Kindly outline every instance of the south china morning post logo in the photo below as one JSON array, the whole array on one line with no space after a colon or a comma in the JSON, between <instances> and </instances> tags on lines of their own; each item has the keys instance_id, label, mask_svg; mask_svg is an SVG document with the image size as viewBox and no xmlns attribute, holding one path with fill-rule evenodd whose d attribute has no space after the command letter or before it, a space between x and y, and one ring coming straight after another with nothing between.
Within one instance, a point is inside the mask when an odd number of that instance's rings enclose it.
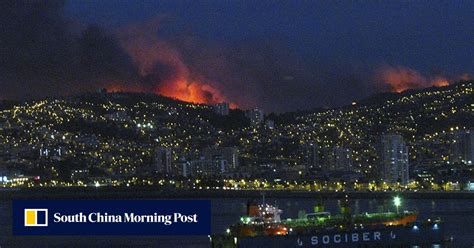
<instances>
[{"instance_id":1,"label":"south china morning post logo","mask_svg":"<svg viewBox=\"0 0 474 248\"><path fill-rule=\"evenodd\" d=\"M198 223L199 221L198 214L193 214L187 215L177 212L170 214L160 214L155 212L151 214L139 214L126 212L122 214L113 214L105 212L100 212L84 213L82 212L74 214L63 214L58 212L53 214L53 219L54 223L123 223L153 223L162 224L168 226L177 223Z\"/></svg>"},{"instance_id":2,"label":"south china morning post logo","mask_svg":"<svg viewBox=\"0 0 474 248\"><path fill-rule=\"evenodd\" d=\"M51 200L47 201L43 200L13 200L13 235L20 235L209 235L211 231L211 204L209 200Z\"/></svg>"},{"instance_id":3,"label":"south china morning post logo","mask_svg":"<svg viewBox=\"0 0 474 248\"><path fill-rule=\"evenodd\" d=\"M24 209L24 226L27 227L47 227L48 225L48 209Z\"/></svg>"}]
</instances>

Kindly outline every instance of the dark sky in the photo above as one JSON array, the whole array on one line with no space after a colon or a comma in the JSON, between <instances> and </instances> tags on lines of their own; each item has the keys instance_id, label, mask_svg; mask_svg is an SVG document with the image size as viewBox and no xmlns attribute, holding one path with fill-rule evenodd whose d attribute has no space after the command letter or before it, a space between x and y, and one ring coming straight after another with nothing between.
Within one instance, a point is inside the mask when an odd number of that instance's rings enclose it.
<instances>
[{"instance_id":1,"label":"dark sky","mask_svg":"<svg viewBox=\"0 0 474 248\"><path fill-rule=\"evenodd\" d=\"M6 61L1 63L0 86L10 88L0 94L1 98L20 98L69 93L103 87L157 92L184 99L206 102L230 101L243 108L257 106L269 111L282 111L341 105L379 91L394 90L450 83L461 78L468 78L474 73L474 1L261 1L179 1L128 1L124 0L84 1L75 0L62 3L48 1L42 13L33 19L34 7L30 1L20 4L12 2L3 4L16 6L0 10L0 14L10 13L0 19L11 26L0 38L15 49L1 50ZM32 61L27 55L21 59L16 58L15 53L37 53ZM32 36L56 36L32 41L17 42L28 38ZM39 63L43 65L33 69L27 68Z\"/></svg>"},{"instance_id":2,"label":"dark sky","mask_svg":"<svg viewBox=\"0 0 474 248\"><path fill-rule=\"evenodd\" d=\"M352 63L369 62L382 62L400 64L426 71L439 67L454 73L462 73L474 67L473 52L474 24L474 1L274 1L136 1L109 1L70 1L67 7L68 12L77 19L89 23L98 23L107 27L120 27L132 22L142 22L163 14L170 16L169 24L173 31L181 31L190 30L203 39L213 42L241 42L246 39L275 39L288 45L288 49L310 57L329 58L336 60L347 60Z\"/></svg>"}]
</instances>

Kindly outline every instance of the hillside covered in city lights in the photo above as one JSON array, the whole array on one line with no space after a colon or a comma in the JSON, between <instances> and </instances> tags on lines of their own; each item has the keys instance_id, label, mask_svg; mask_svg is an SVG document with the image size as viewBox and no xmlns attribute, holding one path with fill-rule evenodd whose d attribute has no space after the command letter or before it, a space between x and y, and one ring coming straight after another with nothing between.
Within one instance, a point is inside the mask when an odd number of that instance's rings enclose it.
<instances>
[{"instance_id":1,"label":"hillside covered in city lights","mask_svg":"<svg viewBox=\"0 0 474 248\"><path fill-rule=\"evenodd\" d=\"M474 81L462 81L448 86L379 94L339 108L306 110L279 114L265 113L257 108L249 110L229 109L228 104L208 105L190 103L152 94L138 93L109 93L105 91L71 96L17 102L3 101L0 105L0 187L133 186L168 187L202 189L294 189L317 190L468 190L474 180L472 153L472 143L474 116ZM381 175L381 140L384 136L397 137L407 150L406 179Z\"/></svg>"}]
</instances>

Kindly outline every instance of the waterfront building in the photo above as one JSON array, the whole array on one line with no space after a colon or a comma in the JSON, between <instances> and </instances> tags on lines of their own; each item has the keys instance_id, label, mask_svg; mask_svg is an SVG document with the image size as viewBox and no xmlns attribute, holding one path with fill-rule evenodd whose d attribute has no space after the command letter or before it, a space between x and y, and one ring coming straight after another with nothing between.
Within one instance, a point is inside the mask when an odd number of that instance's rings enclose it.
<instances>
[{"instance_id":1,"label":"waterfront building","mask_svg":"<svg viewBox=\"0 0 474 248\"><path fill-rule=\"evenodd\" d=\"M474 165L474 145L473 147L474 139L474 127L469 130L460 131L453 134L453 141L451 147L451 155L450 159L452 164L457 164Z\"/></svg>"},{"instance_id":2,"label":"waterfront building","mask_svg":"<svg viewBox=\"0 0 474 248\"><path fill-rule=\"evenodd\" d=\"M379 164L379 174L382 179L387 182L392 183L400 182L402 184L407 184L409 180L409 169L408 148L404 141L402 136L398 135L382 135L378 146Z\"/></svg>"},{"instance_id":3,"label":"waterfront building","mask_svg":"<svg viewBox=\"0 0 474 248\"><path fill-rule=\"evenodd\" d=\"M305 168L306 172L309 172L319 167L319 162L318 145L315 143L307 143L305 147Z\"/></svg>"}]
</instances>

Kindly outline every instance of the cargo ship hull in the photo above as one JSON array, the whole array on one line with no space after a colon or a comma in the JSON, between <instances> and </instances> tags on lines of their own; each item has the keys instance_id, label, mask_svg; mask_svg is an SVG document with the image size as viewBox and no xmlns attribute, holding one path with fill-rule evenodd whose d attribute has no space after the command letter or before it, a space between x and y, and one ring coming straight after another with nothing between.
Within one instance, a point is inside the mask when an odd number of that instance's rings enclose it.
<instances>
[{"instance_id":1,"label":"cargo ship hull","mask_svg":"<svg viewBox=\"0 0 474 248\"><path fill-rule=\"evenodd\" d=\"M408 226L399 226L389 227L346 230L336 230L315 232L314 234L300 235L263 236L247 237L234 237L231 235L211 236L211 243L213 248L223 248L238 247L242 248L253 247L311 247L398 247L451 247L445 238L441 224L431 224L433 225L416 226L418 225Z\"/></svg>"}]
</instances>

